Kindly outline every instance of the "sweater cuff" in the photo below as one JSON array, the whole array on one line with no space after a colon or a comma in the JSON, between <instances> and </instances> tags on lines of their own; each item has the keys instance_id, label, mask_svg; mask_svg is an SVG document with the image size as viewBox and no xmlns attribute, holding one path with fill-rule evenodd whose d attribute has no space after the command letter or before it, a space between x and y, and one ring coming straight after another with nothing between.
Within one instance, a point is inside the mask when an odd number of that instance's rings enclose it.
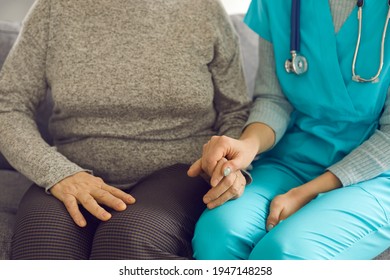
<instances>
[{"instance_id":1,"label":"sweater cuff","mask_svg":"<svg viewBox=\"0 0 390 280\"><path fill-rule=\"evenodd\" d=\"M354 182L353 181L351 177L348 172L344 169L342 167L340 164L336 164L326 169L335 175L340 181L341 182L343 187L346 186L350 185Z\"/></svg>"},{"instance_id":2,"label":"sweater cuff","mask_svg":"<svg viewBox=\"0 0 390 280\"><path fill-rule=\"evenodd\" d=\"M246 180L246 186L250 185L251 184L253 180L251 175L248 170L241 170L242 175L243 175Z\"/></svg>"},{"instance_id":3,"label":"sweater cuff","mask_svg":"<svg viewBox=\"0 0 390 280\"><path fill-rule=\"evenodd\" d=\"M329 171L339 178L343 186L347 186L371 179L389 170L389 153L385 151L389 151L388 137L378 130L372 137L341 160L328 168Z\"/></svg>"},{"instance_id":4,"label":"sweater cuff","mask_svg":"<svg viewBox=\"0 0 390 280\"><path fill-rule=\"evenodd\" d=\"M61 173L54 175L48 176L47 180L37 185L42 187L45 189L46 193L50 194L50 189L55 185L61 181L66 178L74 175L77 173L82 172L86 172L92 175L94 173L90 170L84 169L80 167L75 164L73 164L67 167L68 168L63 169Z\"/></svg>"}]
</instances>

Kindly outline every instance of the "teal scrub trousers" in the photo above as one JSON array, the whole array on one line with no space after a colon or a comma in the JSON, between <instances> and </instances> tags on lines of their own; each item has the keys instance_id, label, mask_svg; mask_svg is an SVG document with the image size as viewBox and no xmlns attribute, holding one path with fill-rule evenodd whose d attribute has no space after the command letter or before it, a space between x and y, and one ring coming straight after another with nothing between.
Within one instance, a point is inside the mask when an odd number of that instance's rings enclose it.
<instances>
[{"instance_id":1,"label":"teal scrub trousers","mask_svg":"<svg viewBox=\"0 0 390 280\"><path fill-rule=\"evenodd\" d=\"M274 260L359 259L372 259L390 246L390 180L388 176L382 176L372 180L322 194L268 232L265 229L269 206L273 197L303 183L300 179L273 165L264 164L259 166L255 165L253 173L253 183L247 187L242 197L228 202L221 206L212 210L205 210L197 224L193 241L195 259L220 259L224 260L243 259Z\"/></svg>"}]
</instances>

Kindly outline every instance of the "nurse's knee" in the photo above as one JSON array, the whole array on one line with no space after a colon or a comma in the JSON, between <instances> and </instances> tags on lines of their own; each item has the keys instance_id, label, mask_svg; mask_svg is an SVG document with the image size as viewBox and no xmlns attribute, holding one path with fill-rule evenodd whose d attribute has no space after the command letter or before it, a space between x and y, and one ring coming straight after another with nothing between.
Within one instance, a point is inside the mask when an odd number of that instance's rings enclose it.
<instances>
[{"instance_id":1,"label":"nurse's knee","mask_svg":"<svg viewBox=\"0 0 390 280\"><path fill-rule=\"evenodd\" d=\"M216 209L212 210L206 210L199 220L196 226L194 236L192 243L194 252L194 258L203 260L238 259L246 258L249 254L249 249L246 250L242 248L243 246L242 238L233 232L234 226L234 221L229 219L228 217L221 217ZM244 257L242 253L248 251Z\"/></svg>"},{"instance_id":2,"label":"nurse's knee","mask_svg":"<svg viewBox=\"0 0 390 280\"><path fill-rule=\"evenodd\" d=\"M255 247L250 254L249 259L256 260L289 260L302 259L302 255L301 255L304 250L299 244L298 240L289 234L285 232L284 233L279 232L274 234L274 232L269 232Z\"/></svg>"}]
</instances>

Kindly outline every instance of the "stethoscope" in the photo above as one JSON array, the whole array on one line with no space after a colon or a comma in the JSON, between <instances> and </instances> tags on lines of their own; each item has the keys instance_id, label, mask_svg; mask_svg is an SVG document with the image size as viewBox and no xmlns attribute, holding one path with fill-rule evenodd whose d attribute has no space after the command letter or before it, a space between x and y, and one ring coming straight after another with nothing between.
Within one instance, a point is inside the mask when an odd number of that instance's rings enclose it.
<instances>
[{"instance_id":1,"label":"stethoscope","mask_svg":"<svg viewBox=\"0 0 390 280\"><path fill-rule=\"evenodd\" d=\"M297 75L301 75L307 72L308 68L308 64L307 60L304 56L299 53L300 49L300 0L292 0L291 19L291 24L290 47L291 58L285 61L285 68L288 73L293 73ZM377 82L380 75L383 67L384 55L385 43L387 28L389 22L390 16L390 0L388 0L388 12L383 30L382 37L381 45L380 62L378 70L375 76L368 78L363 78L356 73L356 62L359 52L362 28L362 20L364 0L357 0L358 14L358 35L352 65L352 80L359 82Z\"/></svg>"}]
</instances>

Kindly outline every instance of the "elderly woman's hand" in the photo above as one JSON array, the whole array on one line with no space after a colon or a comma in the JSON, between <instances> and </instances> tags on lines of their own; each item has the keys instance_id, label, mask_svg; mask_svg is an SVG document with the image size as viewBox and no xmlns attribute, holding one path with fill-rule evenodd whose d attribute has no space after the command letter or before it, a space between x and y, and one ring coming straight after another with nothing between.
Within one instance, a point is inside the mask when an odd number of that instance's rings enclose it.
<instances>
[{"instance_id":1,"label":"elderly woman's hand","mask_svg":"<svg viewBox=\"0 0 390 280\"><path fill-rule=\"evenodd\" d=\"M130 195L117 188L105 184L102 179L85 172L80 172L64 179L52 187L50 190L53 196L63 202L67 210L74 221L78 226L82 227L86 226L86 221L79 209L78 203L80 204L88 211L100 220L105 221L109 220L111 218L111 214L98 204L105 205L117 211L122 211L126 209L127 205L135 203L135 199Z\"/></svg>"},{"instance_id":2,"label":"elderly woman's hand","mask_svg":"<svg viewBox=\"0 0 390 280\"><path fill-rule=\"evenodd\" d=\"M242 139L238 140L225 136L213 136L203 147L202 157L194 163L191 166L187 172L190 177L194 177L199 175L203 172L211 177L210 184L214 187L220 184L222 180L230 174L245 169L249 166L256 155L258 148L254 145L252 143L251 139Z\"/></svg>"},{"instance_id":3,"label":"elderly woman's hand","mask_svg":"<svg viewBox=\"0 0 390 280\"><path fill-rule=\"evenodd\" d=\"M237 171L225 175L214 187L210 182L211 188L203 197L203 201L209 209L215 208L223 204L229 200L239 198L243 193L247 182L245 177L239 169ZM227 161L226 157L222 159L218 161L215 171L216 173L222 172L221 169ZM202 173L201 176L206 180L210 181L210 177L206 173ZM192 177L198 176L189 172L188 175Z\"/></svg>"}]
</instances>

